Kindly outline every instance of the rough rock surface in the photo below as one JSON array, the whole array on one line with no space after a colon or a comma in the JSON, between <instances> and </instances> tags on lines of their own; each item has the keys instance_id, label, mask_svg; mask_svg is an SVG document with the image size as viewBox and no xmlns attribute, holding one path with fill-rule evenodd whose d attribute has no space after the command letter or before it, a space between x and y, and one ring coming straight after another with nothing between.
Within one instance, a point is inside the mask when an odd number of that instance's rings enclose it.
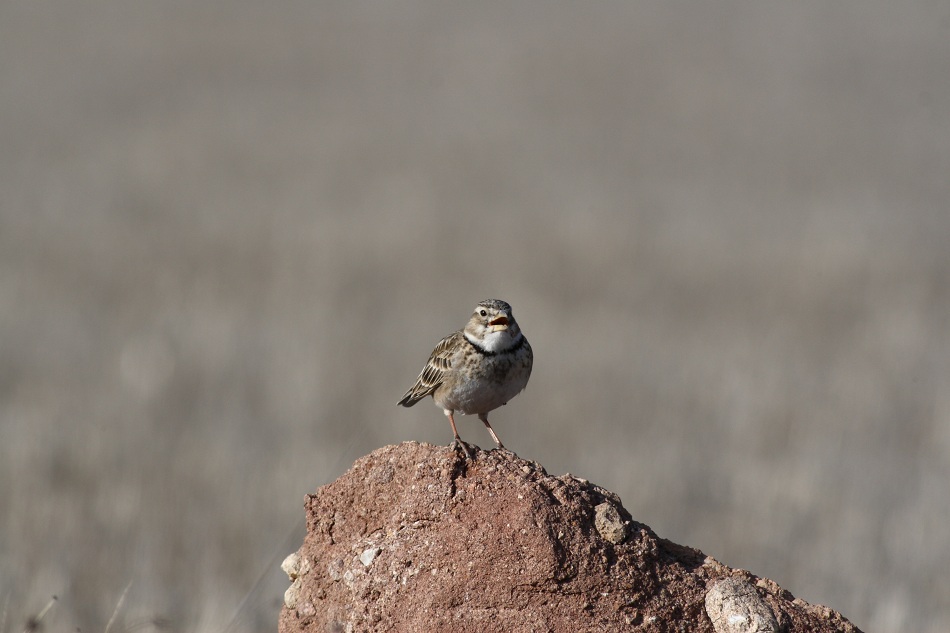
<instances>
[{"instance_id":1,"label":"rough rock surface","mask_svg":"<svg viewBox=\"0 0 950 633\"><path fill-rule=\"evenodd\" d=\"M646 525L633 521L615 494L569 474L553 478L539 465L503 451L478 451L473 461L450 448L414 443L384 447L358 460L346 474L306 498L307 535L301 548L282 565L294 583L287 592L279 624L280 633L374 632L603 631L749 632L859 631L848 620L832 610L800 601L771 581L723 565L699 551L660 538Z\"/></svg>"}]
</instances>

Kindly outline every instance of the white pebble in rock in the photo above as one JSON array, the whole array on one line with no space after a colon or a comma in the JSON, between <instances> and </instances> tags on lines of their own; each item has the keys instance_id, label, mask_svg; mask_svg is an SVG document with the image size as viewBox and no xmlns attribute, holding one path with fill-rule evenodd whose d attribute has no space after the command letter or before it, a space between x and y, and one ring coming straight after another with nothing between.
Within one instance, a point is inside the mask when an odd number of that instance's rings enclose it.
<instances>
[{"instance_id":1,"label":"white pebble in rock","mask_svg":"<svg viewBox=\"0 0 950 633\"><path fill-rule=\"evenodd\" d=\"M780 630L777 620L769 607L759 595L754 586L741 578L730 577L717 581L707 592L705 599L705 609L717 633L776 633Z\"/></svg>"},{"instance_id":2,"label":"white pebble in rock","mask_svg":"<svg viewBox=\"0 0 950 633\"><path fill-rule=\"evenodd\" d=\"M365 550L360 554L359 559L365 567L369 567L373 562L377 555L381 552L381 548L370 548Z\"/></svg>"},{"instance_id":3,"label":"white pebble in rock","mask_svg":"<svg viewBox=\"0 0 950 633\"><path fill-rule=\"evenodd\" d=\"M297 607L299 601L302 584L301 580L299 578L294 580L290 587L285 591L284 598L284 603L287 608L294 609Z\"/></svg>"},{"instance_id":4,"label":"white pebble in rock","mask_svg":"<svg viewBox=\"0 0 950 633\"><path fill-rule=\"evenodd\" d=\"M620 544L625 540L628 534L629 526L621 518L616 508L608 502L604 502L595 507L595 527L602 538L614 544Z\"/></svg>"},{"instance_id":5,"label":"white pebble in rock","mask_svg":"<svg viewBox=\"0 0 950 633\"><path fill-rule=\"evenodd\" d=\"M287 556L283 561L280 567L288 576L293 581L299 574L299 569L300 559L299 554L295 552Z\"/></svg>"}]
</instances>

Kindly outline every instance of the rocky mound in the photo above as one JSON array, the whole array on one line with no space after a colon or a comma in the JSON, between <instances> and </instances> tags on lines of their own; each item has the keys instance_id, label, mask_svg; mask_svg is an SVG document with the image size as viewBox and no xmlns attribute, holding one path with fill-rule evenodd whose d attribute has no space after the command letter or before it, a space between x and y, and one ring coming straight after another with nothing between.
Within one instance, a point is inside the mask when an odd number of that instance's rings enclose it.
<instances>
[{"instance_id":1,"label":"rocky mound","mask_svg":"<svg viewBox=\"0 0 950 633\"><path fill-rule=\"evenodd\" d=\"M647 526L633 520L614 493L571 475L552 477L539 465L503 451L477 452L474 461L447 447L406 443L380 449L358 460L348 473L306 498L307 535L300 550L286 559L283 567L292 580L280 618L279 633L350 631L449 632L526 631L751 631L859 631L850 622L832 610L800 601L771 581L724 565L698 551L660 538Z\"/></svg>"}]
</instances>

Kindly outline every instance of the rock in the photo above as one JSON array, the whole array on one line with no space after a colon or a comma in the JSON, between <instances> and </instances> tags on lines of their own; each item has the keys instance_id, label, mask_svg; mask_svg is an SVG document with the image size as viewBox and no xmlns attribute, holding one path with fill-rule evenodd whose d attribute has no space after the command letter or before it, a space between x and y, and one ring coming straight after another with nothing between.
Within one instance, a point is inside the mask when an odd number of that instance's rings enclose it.
<instances>
[{"instance_id":1,"label":"rock","mask_svg":"<svg viewBox=\"0 0 950 633\"><path fill-rule=\"evenodd\" d=\"M628 529L627 523L622 520L617 509L608 502L604 502L595 507L595 526L598 532L603 538L612 543L617 544L621 543L627 537Z\"/></svg>"},{"instance_id":2,"label":"rock","mask_svg":"<svg viewBox=\"0 0 950 633\"><path fill-rule=\"evenodd\" d=\"M299 598L302 585L301 577L307 574L310 569L309 562L306 558L302 558L298 553L293 553L286 557L282 563L281 568L288 576L292 582L291 586L287 589L284 595L284 603L287 608L296 608L299 602Z\"/></svg>"},{"instance_id":3,"label":"rock","mask_svg":"<svg viewBox=\"0 0 950 633\"><path fill-rule=\"evenodd\" d=\"M302 583L299 578L297 579L293 579L292 583L288 589L284 592L284 605L291 609L296 609L300 601L300 594L302 587Z\"/></svg>"},{"instance_id":4,"label":"rock","mask_svg":"<svg viewBox=\"0 0 950 633\"><path fill-rule=\"evenodd\" d=\"M780 628L773 613L752 584L741 578L729 577L715 582L707 592L705 600L706 612L712 623L716 633L779 633ZM761 587L763 582L756 585Z\"/></svg>"},{"instance_id":5,"label":"rock","mask_svg":"<svg viewBox=\"0 0 950 633\"><path fill-rule=\"evenodd\" d=\"M659 538L647 525L634 521L615 494L574 476L552 477L539 465L503 451L478 451L473 461L446 447L406 443L380 449L358 460L346 474L306 498L307 535L296 557L284 567L296 588L280 614L279 633L323 633L327 631L473 632L504 631L633 631L722 632L727 631L858 632L852 624L836 612L798 600L771 581L729 567L696 550Z\"/></svg>"},{"instance_id":6,"label":"rock","mask_svg":"<svg viewBox=\"0 0 950 633\"><path fill-rule=\"evenodd\" d=\"M361 562L364 566L369 567L375 559L376 556L380 553L381 549L379 548L372 548L365 550L360 554L359 558Z\"/></svg>"},{"instance_id":7,"label":"rock","mask_svg":"<svg viewBox=\"0 0 950 633\"><path fill-rule=\"evenodd\" d=\"M300 555L296 552L287 556L283 561L280 568L286 573L291 580L294 580L298 575L300 560Z\"/></svg>"}]
</instances>

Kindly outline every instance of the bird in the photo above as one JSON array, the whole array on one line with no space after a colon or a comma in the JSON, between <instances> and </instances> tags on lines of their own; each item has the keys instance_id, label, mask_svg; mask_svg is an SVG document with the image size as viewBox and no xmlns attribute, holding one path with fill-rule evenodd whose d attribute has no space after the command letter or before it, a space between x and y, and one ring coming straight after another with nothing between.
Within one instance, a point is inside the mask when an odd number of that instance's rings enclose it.
<instances>
[{"instance_id":1,"label":"bird","mask_svg":"<svg viewBox=\"0 0 950 633\"><path fill-rule=\"evenodd\" d=\"M507 451L488 421L488 413L504 405L527 386L533 363L533 351L515 319L510 304L499 299L489 299L478 303L465 327L443 338L433 350L424 368L412 386L397 404L409 408L431 394L435 405L442 409L449 421L454 435L452 446L462 449L468 457L473 457L470 448L459 436L454 417L455 413L466 415L475 414L484 424L499 449Z\"/></svg>"}]
</instances>

